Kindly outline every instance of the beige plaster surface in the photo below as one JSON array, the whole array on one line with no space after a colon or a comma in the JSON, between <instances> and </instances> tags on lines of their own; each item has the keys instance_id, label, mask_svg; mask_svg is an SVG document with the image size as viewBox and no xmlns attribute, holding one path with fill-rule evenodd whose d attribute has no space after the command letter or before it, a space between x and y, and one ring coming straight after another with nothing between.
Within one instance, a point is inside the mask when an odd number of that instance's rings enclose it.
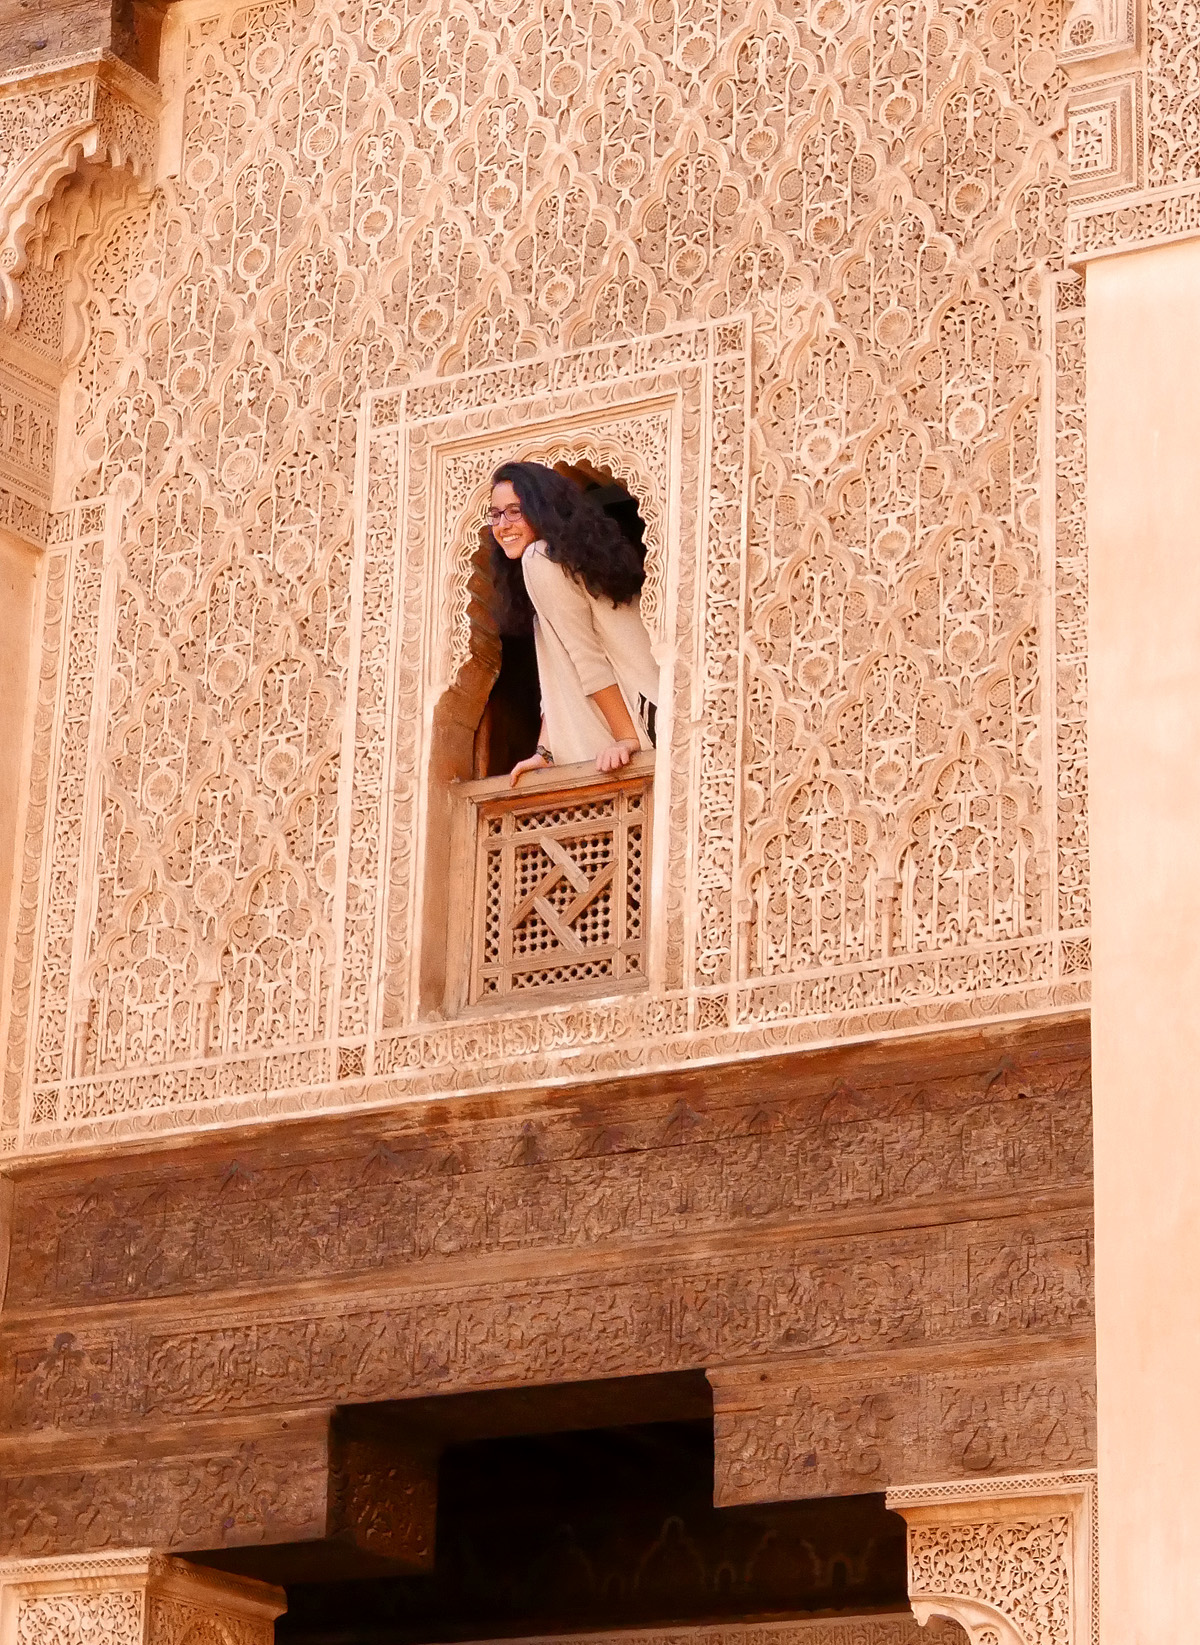
<instances>
[{"instance_id":1,"label":"beige plaster surface","mask_svg":"<svg viewBox=\"0 0 1200 1645\"><path fill-rule=\"evenodd\" d=\"M21 764L31 689L30 658L38 556L32 548L0 533L0 976L3 972L4 945L7 937L16 862L16 840L21 784Z\"/></svg>"},{"instance_id":2,"label":"beige plaster surface","mask_svg":"<svg viewBox=\"0 0 1200 1645\"><path fill-rule=\"evenodd\" d=\"M1096 261L1087 270L1091 715L1090 733L1095 965L1093 1034L1096 1173L1101 1629L1108 1645L1139 1645L1192 1636L1200 1564L1200 1408L1200 838L1200 240Z\"/></svg>"}]
</instances>

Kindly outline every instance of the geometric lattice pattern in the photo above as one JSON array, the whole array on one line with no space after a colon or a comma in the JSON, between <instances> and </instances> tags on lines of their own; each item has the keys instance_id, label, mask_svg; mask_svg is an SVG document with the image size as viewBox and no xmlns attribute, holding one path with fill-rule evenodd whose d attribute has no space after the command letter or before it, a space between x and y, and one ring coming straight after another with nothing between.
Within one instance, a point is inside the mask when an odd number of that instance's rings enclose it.
<instances>
[{"instance_id":1,"label":"geometric lattice pattern","mask_svg":"<svg viewBox=\"0 0 1200 1645\"><path fill-rule=\"evenodd\" d=\"M641 777L607 786L538 796L537 801L497 800L482 805L478 812L477 916L470 996L472 1001L528 991L593 989L599 979L622 981L643 976L644 864L649 832L650 778Z\"/></svg>"}]
</instances>

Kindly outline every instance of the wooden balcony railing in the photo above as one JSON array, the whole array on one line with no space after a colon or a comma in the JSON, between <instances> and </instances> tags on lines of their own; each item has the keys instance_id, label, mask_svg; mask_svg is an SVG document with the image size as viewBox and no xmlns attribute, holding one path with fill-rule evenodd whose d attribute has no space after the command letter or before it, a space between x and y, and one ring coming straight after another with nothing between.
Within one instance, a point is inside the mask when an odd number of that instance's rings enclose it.
<instances>
[{"instance_id":1,"label":"wooden balcony railing","mask_svg":"<svg viewBox=\"0 0 1200 1645\"><path fill-rule=\"evenodd\" d=\"M466 980L465 1003L477 1006L532 994L583 995L605 991L606 986L626 987L644 977L653 754L641 754L617 776L601 776L589 765L549 769L526 775L514 790L506 777L462 784L456 792L466 810L458 838L474 857L465 878L473 881L469 975Z\"/></svg>"}]
</instances>

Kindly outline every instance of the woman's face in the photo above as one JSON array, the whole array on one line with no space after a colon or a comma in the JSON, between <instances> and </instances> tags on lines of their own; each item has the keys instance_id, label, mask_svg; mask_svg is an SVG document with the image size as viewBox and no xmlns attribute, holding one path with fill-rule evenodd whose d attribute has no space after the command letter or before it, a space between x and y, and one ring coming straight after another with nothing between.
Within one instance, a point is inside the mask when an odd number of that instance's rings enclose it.
<instances>
[{"instance_id":1,"label":"woman's face","mask_svg":"<svg viewBox=\"0 0 1200 1645\"><path fill-rule=\"evenodd\" d=\"M537 536L536 531L524 518L516 491L510 482L502 481L493 486L489 521L493 534L507 558L518 561Z\"/></svg>"}]
</instances>

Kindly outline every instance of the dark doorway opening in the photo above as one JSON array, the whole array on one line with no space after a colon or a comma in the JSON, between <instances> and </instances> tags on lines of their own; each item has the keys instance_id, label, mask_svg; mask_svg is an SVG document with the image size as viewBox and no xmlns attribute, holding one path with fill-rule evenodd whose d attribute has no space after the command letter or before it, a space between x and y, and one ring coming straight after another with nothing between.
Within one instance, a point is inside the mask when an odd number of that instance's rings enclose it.
<instances>
[{"instance_id":1,"label":"dark doorway opening","mask_svg":"<svg viewBox=\"0 0 1200 1645\"><path fill-rule=\"evenodd\" d=\"M278 1645L416 1645L637 1628L906 1611L905 1526L877 1495L717 1509L713 1507L714 1439L710 1389L699 1372L417 1400L345 1409L340 1419L405 1446L431 1447L438 1453L433 1560L424 1571L404 1570L329 1543L232 1549L192 1557L286 1585L289 1609L276 1626Z\"/></svg>"},{"instance_id":2,"label":"dark doorway opening","mask_svg":"<svg viewBox=\"0 0 1200 1645\"><path fill-rule=\"evenodd\" d=\"M473 775L478 779L506 774L517 762L535 753L540 725L540 697L532 631L524 629L509 631L499 624L501 655L499 672L491 690L475 735ZM556 463L556 471L573 480L612 517L645 558L645 529L637 500L611 472L582 461L578 464Z\"/></svg>"},{"instance_id":3,"label":"dark doorway opening","mask_svg":"<svg viewBox=\"0 0 1200 1645\"><path fill-rule=\"evenodd\" d=\"M432 1573L348 1584L296 1584L288 1587L289 1610L277 1626L277 1641L302 1645L415 1645L419 1642L481 1640L652 1626L906 1608L904 1525L874 1496L718 1510L712 1507L712 1427L706 1422L646 1425L475 1442L447 1450L440 1468L436 1566Z\"/></svg>"}]
</instances>

